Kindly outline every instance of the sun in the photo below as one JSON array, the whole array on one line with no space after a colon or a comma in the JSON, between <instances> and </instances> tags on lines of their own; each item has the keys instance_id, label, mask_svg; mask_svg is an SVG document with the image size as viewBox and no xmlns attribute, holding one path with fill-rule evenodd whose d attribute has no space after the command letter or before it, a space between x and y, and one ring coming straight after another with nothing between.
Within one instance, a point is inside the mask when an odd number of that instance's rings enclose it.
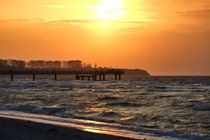
<instances>
[{"instance_id":1,"label":"sun","mask_svg":"<svg viewBox=\"0 0 210 140\"><path fill-rule=\"evenodd\" d=\"M122 1L123 0L101 0L99 5L97 6L96 7L96 19L103 20L116 20L122 18L124 14L124 9L123 11L124 5Z\"/></svg>"}]
</instances>

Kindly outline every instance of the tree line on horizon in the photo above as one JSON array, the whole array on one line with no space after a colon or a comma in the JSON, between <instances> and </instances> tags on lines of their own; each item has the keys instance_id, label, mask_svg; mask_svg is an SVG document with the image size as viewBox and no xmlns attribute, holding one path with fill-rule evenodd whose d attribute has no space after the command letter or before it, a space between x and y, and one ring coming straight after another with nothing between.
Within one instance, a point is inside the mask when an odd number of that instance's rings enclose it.
<instances>
[{"instance_id":1,"label":"tree line on horizon","mask_svg":"<svg viewBox=\"0 0 210 140\"><path fill-rule=\"evenodd\" d=\"M91 64L87 64L82 62L81 60L77 60L61 61L53 61L37 60L26 61L22 60L6 59L7 60L1 59L0 60L0 68L3 69L9 69L14 68L18 69L29 68L64 68L75 69L88 68L92 68Z\"/></svg>"}]
</instances>

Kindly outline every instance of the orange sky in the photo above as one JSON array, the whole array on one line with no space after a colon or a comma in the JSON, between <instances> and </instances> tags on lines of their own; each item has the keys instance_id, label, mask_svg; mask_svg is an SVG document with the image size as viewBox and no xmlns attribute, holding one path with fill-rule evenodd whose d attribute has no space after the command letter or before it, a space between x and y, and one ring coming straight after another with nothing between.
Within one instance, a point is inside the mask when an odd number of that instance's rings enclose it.
<instances>
[{"instance_id":1,"label":"orange sky","mask_svg":"<svg viewBox=\"0 0 210 140\"><path fill-rule=\"evenodd\" d=\"M210 1L208 0L151 0L67 0L63 1L59 0L0 0L0 58L5 59L9 58L30 60L33 59L45 59L59 60L80 59L93 64L96 63L101 66L107 66L129 68L140 68L148 70L151 74L158 75L210 75Z\"/></svg>"}]
</instances>

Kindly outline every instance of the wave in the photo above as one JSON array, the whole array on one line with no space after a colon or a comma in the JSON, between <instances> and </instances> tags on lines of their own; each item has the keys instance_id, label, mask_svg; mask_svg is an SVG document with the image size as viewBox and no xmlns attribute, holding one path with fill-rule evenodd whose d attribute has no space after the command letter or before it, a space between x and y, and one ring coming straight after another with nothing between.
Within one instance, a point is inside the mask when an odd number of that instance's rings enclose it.
<instances>
[{"instance_id":1,"label":"wave","mask_svg":"<svg viewBox=\"0 0 210 140\"><path fill-rule=\"evenodd\" d=\"M194 110L203 111L210 111L210 104L206 103L201 103L203 104L195 104L193 107Z\"/></svg>"},{"instance_id":2,"label":"wave","mask_svg":"<svg viewBox=\"0 0 210 140\"><path fill-rule=\"evenodd\" d=\"M107 103L106 106L115 106L128 107L139 107L143 105L141 104L139 104L127 102L115 102L111 103Z\"/></svg>"},{"instance_id":3,"label":"wave","mask_svg":"<svg viewBox=\"0 0 210 140\"><path fill-rule=\"evenodd\" d=\"M93 92L100 93L108 93L113 92L111 90L103 89L95 89L95 91Z\"/></svg>"},{"instance_id":4,"label":"wave","mask_svg":"<svg viewBox=\"0 0 210 140\"><path fill-rule=\"evenodd\" d=\"M121 114L120 114L116 112L111 111L109 112L104 112L100 113L99 117L100 116L105 117L112 117L110 118L117 117L121 117Z\"/></svg>"},{"instance_id":5,"label":"wave","mask_svg":"<svg viewBox=\"0 0 210 140\"><path fill-rule=\"evenodd\" d=\"M30 105L25 105L19 104L21 105L14 105L9 104L5 105L1 105L0 109L5 110L5 109L8 110L20 111L28 113L42 114L49 115L54 115L58 114L63 113L65 112L65 108L59 107L37 107Z\"/></svg>"},{"instance_id":6,"label":"wave","mask_svg":"<svg viewBox=\"0 0 210 140\"><path fill-rule=\"evenodd\" d=\"M104 100L107 101L112 100L116 100L121 99L119 97L107 96L103 97L99 97L98 100L100 101Z\"/></svg>"}]
</instances>

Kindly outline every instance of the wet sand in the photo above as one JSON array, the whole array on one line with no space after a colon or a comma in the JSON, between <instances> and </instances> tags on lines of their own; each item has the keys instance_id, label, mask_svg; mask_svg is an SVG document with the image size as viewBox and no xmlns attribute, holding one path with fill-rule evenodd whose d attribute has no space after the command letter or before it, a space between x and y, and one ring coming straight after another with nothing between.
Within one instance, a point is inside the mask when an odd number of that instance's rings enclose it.
<instances>
[{"instance_id":1,"label":"wet sand","mask_svg":"<svg viewBox=\"0 0 210 140\"><path fill-rule=\"evenodd\" d=\"M56 125L48 123L44 123L28 120L19 119L15 118L12 118L0 115L0 140L135 140L131 138L128 138L106 134L102 134L89 132L74 128L61 125Z\"/></svg>"}]
</instances>

